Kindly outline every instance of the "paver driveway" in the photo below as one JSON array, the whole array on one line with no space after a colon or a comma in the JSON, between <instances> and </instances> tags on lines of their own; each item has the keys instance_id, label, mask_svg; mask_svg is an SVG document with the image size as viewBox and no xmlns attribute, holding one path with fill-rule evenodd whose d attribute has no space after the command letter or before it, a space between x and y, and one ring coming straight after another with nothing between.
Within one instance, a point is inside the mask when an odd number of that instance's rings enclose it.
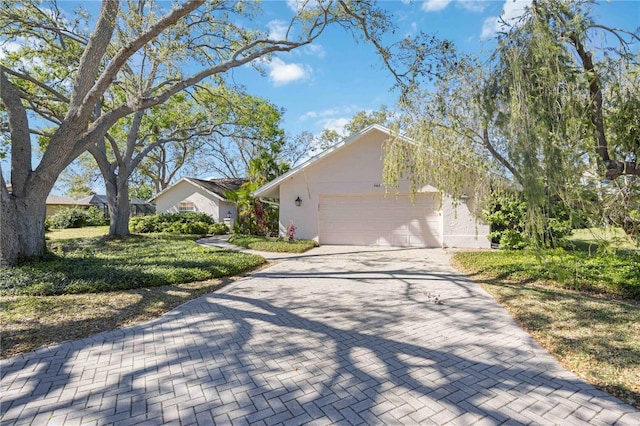
<instances>
[{"instance_id":1,"label":"paver driveway","mask_svg":"<svg viewBox=\"0 0 640 426\"><path fill-rule=\"evenodd\" d=\"M320 247L303 256L292 257L210 295L194 300L151 322L44 349L2 361L2 424L40 424L245 424L331 424L335 423L468 424L530 423L543 424L640 424L640 412L574 377L559 366L551 356L535 344L484 291L448 267L448 257L442 250L402 249L375 250L351 247Z\"/></svg>"}]
</instances>

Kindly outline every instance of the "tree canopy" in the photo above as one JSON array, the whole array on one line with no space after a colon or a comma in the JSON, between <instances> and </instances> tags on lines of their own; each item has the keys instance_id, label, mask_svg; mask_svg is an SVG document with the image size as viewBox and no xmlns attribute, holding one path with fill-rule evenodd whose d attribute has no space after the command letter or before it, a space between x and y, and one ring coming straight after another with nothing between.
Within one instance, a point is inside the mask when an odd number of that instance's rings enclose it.
<instances>
[{"instance_id":1,"label":"tree canopy","mask_svg":"<svg viewBox=\"0 0 640 426\"><path fill-rule=\"evenodd\" d=\"M0 59L0 98L2 102L3 136L10 141L11 193L0 172L0 195L3 213L0 217L1 265L10 265L20 257L43 254L45 199L61 172L76 158L91 146L97 144L119 120L164 103L180 92L187 91L204 81L223 77L227 71L248 64L259 65L259 60L280 52L287 52L312 43L331 25L340 25L375 46L383 63L401 87L409 87L411 80L432 72L424 63L432 60L435 55L448 52L447 45L422 33L386 46L382 36L394 27L390 16L373 1L335 0L300 2L297 12L288 23L284 37L270 37L267 28L256 27L252 18L261 12L259 2L206 2L202 0L188 0L170 4L161 2L105 0L101 3L99 15L94 19L81 9L70 15L59 8L56 1L44 2L33 0L0 0L0 23L6 40L19 45L19 50ZM47 140L40 162L33 165L31 135L39 135ZM128 76L134 78L142 69L146 77L154 74L154 67L164 72L140 85L123 85ZM123 90L124 96L113 96L115 86ZM166 60L146 62L145 58L158 56Z\"/></svg>"},{"instance_id":2,"label":"tree canopy","mask_svg":"<svg viewBox=\"0 0 640 426\"><path fill-rule=\"evenodd\" d=\"M400 128L418 144L412 145L396 141L388 145L386 181L393 185L403 176L409 176L416 188L428 182L457 196L469 190L481 198L490 189L511 182L522 191L528 206L527 226L530 236L544 243L551 204L558 202L571 209L593 209L591 217L595 220L602 216L597 199L611 193L613 185L601 182L605 177L610 182L636 182L640 171L636 161L640 150L640 134L638 130L638 71L639 59L637 46L640 36L638 31L608 28L595 22L590 12L591 1L534 1L517 23L497 39L497 47L489 62L470 57L447 64L451 72L437 81L435 90L417 87L403 99ZM627 221L627 232L638 232L639 221ZM588 183L590 177L599 176L599 181Z\"/></svg>"}]
</instances>

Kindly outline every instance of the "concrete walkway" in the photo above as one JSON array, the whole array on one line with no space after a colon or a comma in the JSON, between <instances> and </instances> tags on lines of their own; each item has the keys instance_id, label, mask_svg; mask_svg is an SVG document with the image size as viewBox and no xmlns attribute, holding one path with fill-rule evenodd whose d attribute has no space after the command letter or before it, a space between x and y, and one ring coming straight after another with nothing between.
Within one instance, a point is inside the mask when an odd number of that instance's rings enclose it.
<instances>
[{"instance_id":1,"label":"concrete walkway","mask_svg":"<svg viewBox=\"0 0 640 426\"><path fill-rule=\"evenodd\" d=\"M386 250L352 247L321 247L302 255L295 255L215 293L187 303L152 322L89 337L1 361L1 424L150 424L450 424L479 424L640 425L640 412L571 375L519 328L503 309L477 285L450 269L446 252L436 249Z\"/></svg>"}]
</instances>

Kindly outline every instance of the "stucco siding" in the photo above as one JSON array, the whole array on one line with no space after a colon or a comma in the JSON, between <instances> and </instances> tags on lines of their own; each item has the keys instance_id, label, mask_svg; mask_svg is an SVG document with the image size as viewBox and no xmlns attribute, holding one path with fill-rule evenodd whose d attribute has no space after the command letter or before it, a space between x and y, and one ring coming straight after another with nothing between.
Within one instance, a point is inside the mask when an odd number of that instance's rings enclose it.
<instances>
[{"instance_id":1,"label":"stucco siding","mask_svg":"<svg viewBox=\"0 0 640 426\"><path fill-rule=\"evenodd\" d=\"M183 181L178 183L165 192L161 194L155 199L157 213L176 213L180 211L179 203L184 202L190 202L194 203L195 211L209 214L216 222L222 220L221 213L221 209L219 205L219 201L206 191L201 188L194 185L187 181Z\"/></svg>"},{"instance_id":2,"label":"stucco siding","mask_svg":"<svg viewBox=\"0 0 640 426\"><path fill-rule=\"evenodd\" d=\"M302 239L312 239L321 243L319 223L320 219L319 211L323 196L325 197L349 194L372 197L395 197L409 209L411 208L408 195L410 188L408 181L402 181L398 188L385 188L382 181L384 161L384 152L383 143L389 137L384 131L374 130L365 134L308 166L282 181L279 188L280 202L280 234L285 235L288 224L293 223L297 226L295 237ZM439 245L446 247L490 247L489 241L486 237L489 231L487 226L476 220L464 203L455 207L451 199L444 197L442 201L439 223L430 222ZM420 192L433 193L438 191L433 186L425 186ZM295 200L298 196L302 201L301 206L295 206ZM429 245L434 244L431 238Z\"/></svg>"},{"instance_id":3,"label":"stucco siding","mask_svg":"<svg viewBox=\"0 0 640 426\"><path fill-rule=\"evenodd\" d=\"M457 203L449 197L443 197L442 213L443 223L443 247L488 248L491 246L488 236L490 230L489 226L476 218L471 212L466 202L462 201Z\"/></svg>"}]
</instances>

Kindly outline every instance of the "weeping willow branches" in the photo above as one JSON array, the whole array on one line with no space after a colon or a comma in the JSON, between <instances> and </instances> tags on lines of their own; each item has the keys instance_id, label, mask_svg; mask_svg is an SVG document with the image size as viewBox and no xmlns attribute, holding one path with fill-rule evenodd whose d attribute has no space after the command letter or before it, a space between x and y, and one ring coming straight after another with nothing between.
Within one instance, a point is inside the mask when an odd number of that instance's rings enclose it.
<instances>
[{"instance_id":1,"label":"weeping willow branches","mask_svg":"<svg viewBox=\"0 0 640 426\"><path fill-rule=\"evenodd\" d=\"M613 29L594 23L590 16L590 1L535 1L516 26L498 39L496 50L488 64L468 59L451 65L449 74L438 81L435 91L415 90L404 99L402 129L416 144L389 143L385 176L389 185L409 176L415 190L428 182L456 196L470 188L479 194L487 194L486 185L494 187L508 181L520 189L528 207L527 231L535 241L545 242L550 212L558 205L567 210L589 210L592 218L612 216L602 213L602 197L622 185L589 185L585 176L602 176L612 180L625 179L625 188L640 175L637 159L640 152L640 126L638 122L640 97L637 89L639 58L634 42L640 41L638 32ZM638 221L629 220L628 214L622 224L630 235L638 231ZM593 41L595 32L605 33L596 45ZM637 192L624 199L637 204ZM503 180L490 178L494 172L505 176Z\"/></svg>"}]
</instances>

